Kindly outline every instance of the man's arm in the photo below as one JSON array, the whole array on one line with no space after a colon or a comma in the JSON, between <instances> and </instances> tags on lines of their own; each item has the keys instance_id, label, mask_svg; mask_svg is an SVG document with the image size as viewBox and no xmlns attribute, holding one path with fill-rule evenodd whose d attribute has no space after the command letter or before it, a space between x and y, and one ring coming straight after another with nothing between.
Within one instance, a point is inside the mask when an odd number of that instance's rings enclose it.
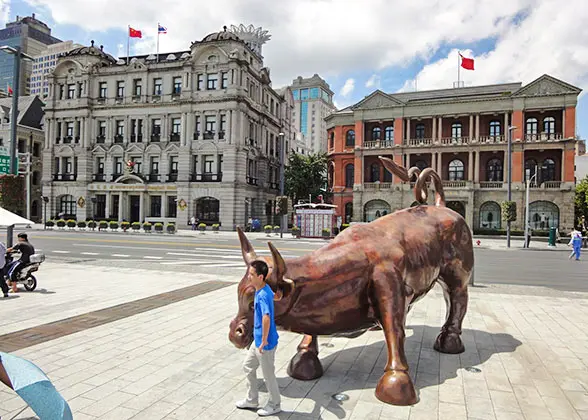
<instances>
[{"instance_id":1,"label":"man's arm","mask_svg":"<svg viewBox=\"0 0 588 420\"><path fill-rule=\"evenodd\" d=\"M260 307L262 314L262 337L261 344L258 350L262 353L264 347L268 344L267 340L268 340L270 325L271 325L270 312L268 302L266 301L267 297L266 295L260 302Z\"/></svg>"}]
</instances>

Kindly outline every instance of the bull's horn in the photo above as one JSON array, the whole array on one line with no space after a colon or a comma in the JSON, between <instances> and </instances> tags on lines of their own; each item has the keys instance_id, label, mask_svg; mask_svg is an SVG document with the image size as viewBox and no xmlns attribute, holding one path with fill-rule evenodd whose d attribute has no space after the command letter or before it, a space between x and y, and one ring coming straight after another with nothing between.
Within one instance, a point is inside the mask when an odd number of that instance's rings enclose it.
<instances>
[{"instance_id":1,"label":"bull's horn","mask_svg":"<svg viewBox=\"0 0 588 420\"><path fill-rule=\"evenodd\" d=\"M237 230L240 241L244 262L249 266L252 262L257 259L257 256L254 249L252 245L240 227L237 227Z\"/></svg>"}]
</instances>

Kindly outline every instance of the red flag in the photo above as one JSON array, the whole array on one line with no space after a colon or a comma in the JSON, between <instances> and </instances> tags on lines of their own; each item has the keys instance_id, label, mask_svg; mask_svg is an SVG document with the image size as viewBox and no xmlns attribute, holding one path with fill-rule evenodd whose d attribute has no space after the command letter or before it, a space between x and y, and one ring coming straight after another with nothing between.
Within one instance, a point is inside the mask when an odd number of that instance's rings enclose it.
<instances>
[{"instance_id":1,"label":"red flag","mask_svg":"<svg viewBox=\"0 0 588 420\"><path fill-rule=\"evenodd\" d=\"M11 95L13 94L13 90L9 84L8 89L8 94Z\"/></svg>"},{"instance_id":2,"label":"red flag","mask_svg":"<svg viewBox=\"0 0 588 420\"><path fill-rule=\"evenodd\" d=\"M474 70L474 59L468 58L463 57L461 54L459 54L461 58L461 67L468 70Z\"/></svg>"},{"instance_id":3,"label":"red flag","mask_svg":"<svg viewBox=\"0 0 588 420\"><path fill-rule=\"evenodd\" d=\"M142 33L140 30L136 30L130 27L129 28L129 37L136 38L142 38Z\"/></svg>"}]
</instances>

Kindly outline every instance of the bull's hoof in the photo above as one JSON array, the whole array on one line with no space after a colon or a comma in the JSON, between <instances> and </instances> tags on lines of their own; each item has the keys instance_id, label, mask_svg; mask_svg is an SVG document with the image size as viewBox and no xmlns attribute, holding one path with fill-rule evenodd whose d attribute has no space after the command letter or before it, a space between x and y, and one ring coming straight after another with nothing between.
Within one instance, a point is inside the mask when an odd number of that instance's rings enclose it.
<instances>
[{"instance_id":1,"label":"bull's hoof","mask_svg":"<svg viewBox=\"0 0 588 420\"><path fill-rule=\"evenodd\" d=\"M323 375L323 367L316 353L306 350L301 350L292 358L288 367L287 372L292 378L306 381L316 379Z\"/></svg>"},{"instance_id":2,"label":"bull's hoof","mask_svg":"<svg viewBox=\"0 0 588 420\"><path fill-rule=\"evenodd\" d=\"M415 389L411 379L407 372L401 371L392 371L386 371L379 381L375 393L377 398L381 401L390 404L400 406L406 406L416 404L417 400L417 397Z\"/></svg>"},{"instance_id":3,"label":"bull's hoof","mask_svg":"<svg viewBox=\"0 0 588 420\"><path fill-rule=\"evenodd\" d=\"M455 333L444 331L437 338L434 347L435 350L442 353L451 354L456 354L463 353L465 350L463 343L459 335Z\"/></svg>"}]
</instances>

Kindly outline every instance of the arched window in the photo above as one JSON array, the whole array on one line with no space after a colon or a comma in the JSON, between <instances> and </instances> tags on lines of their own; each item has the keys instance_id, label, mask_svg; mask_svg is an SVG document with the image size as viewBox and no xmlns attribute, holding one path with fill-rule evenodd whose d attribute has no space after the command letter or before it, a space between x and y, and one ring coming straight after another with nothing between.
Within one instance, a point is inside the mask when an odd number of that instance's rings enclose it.
<instances>
[{"instance_id":1,"label":"arched window","mask_svg":"<svg viewBox=\"0 0 588 420\"><path fill-rule=\"evenodd\" d=\"M355 145L355 134L354 130L349 130L348 132L347 130L346 137L345 146L348 147L354 147Z\"/></svg>"},{"instance_id":2,"label":"arched window","mask_svg":"<svg viewBox=\"0 0 588 420\"><path fill-rule=\"evenodd\" d=\"M554 160L550 158L546 158L543 162L541 170L541 182L555 181L556 179L556 165Z\"/></svg>"},{"instance_id":3,"label":"arched window","mask_svg":"<svg viewBox=\"0 0 588 420\"><path fill-rule=\"evenodd\" d=\"M372 182L379 182L380 180L380 165L376 163L372 163L370 167L371 181Z\"/></svg>"},{"instance_id":4,"label":"arched window","mask_svg":"<svg viewBox=\"0 0 588 420\"><path fill-rule=\"evenodd\" d=\"M537 167L537 162L533 159L527 159L525 162L525 181L529 181L536 173ZM535 178L534 182L537 183L537 181Z\"/></svg>"},{"instance_id":5,"label":"arched window","mask_svg":"<svg viewBox=\"0 0 588 420\"><path fill-rule=\"evenodd\" d=\"M501 229L501 209L499 204L495 202L485 202L480 208L480 216L479 227L482 229Z\"/></svg>"},{"instance_id":6,"label":"arched window","mask_svg":"<svg viewBox=\"0 0 588 420\"><path fill-rule=\"evenodd\" d=\"M543 132L547 134L554 134L555 132L555 118L553 117L545 117L543 120Z\"/></svg>"},{"instance_id":7,"label":"arched window","mask_svg":"<svg viewBox=\"0 0 588 420\"><path fill-rule=\"evenodd\" d=\"M350 188L352 188L354 184L354 165L352 164L348 164L345 168L345 187Z\"/></svg>"},{"instance_id":8,"label":"arched window","mask_svg":"<svg viewBox=\"0 0 588 420\"><path fill-rule=\"evenodd\" d=\"M452 138L454 139L458 139L462 137L462 124L458 122L454 123L453 123L451 128L452 130Z\"/></svg>"},{"instance_id":9,"label":"arched window","mask_svg":"<svg viewBox=\"0 0 588 420\"><path fill-rule=\"evenodd\" d=\"M415 135L416 139L424 139L425 137L425 125L421 123L420 123L415 126Z\"/></svg>"},{"instance_id":10,"label":"arched window","mask_svg":"<svg viewBox=\"0 0 588 420\"><path fill-rule=\"evenodd\" d=\"M393 141L394 139L394 127L392 126L387 126L385 129L385 140L388 141Z\"/></svg>"},{"instance_id":11,"label":"arched window","mask_svg":"<svg viewBox=\"0 0 588 420\"><path fill-rule=\"evenodd\" d=\"M559 209L557 205L552 202L544 201L537 201L529 204L529 209L531 225L531 229L536 230L548 230L552 227L559 228Z\"/></svg>"},{"instance_id":12,"label":"arched window","mask_svg":"<svg viewBox=\"0 0 588 420\"><path fill-rule=\"evenodd\" d=\"M500 121L491 121L489 127L489 135L492 137L500 136L501 134L501 125Z\"/></svg>"},{"instance_id":13,"label":"arched window","mask_svg":"<svg viewBox=\"0 0 588 420\"><path fill-rule=\"evenodd\" d=\"M414 163L416 164L412 165L415 166L421 170L422 172L426 167L427 169L428 165L425 161L421 160L418 161Z\"/></svg>"},{"instance_id":14,"label":"arched window","mask_svg":"<svg viewBox=\"0 0 588 420\"><path fill-rule=\"evenodd\" d=\"M391 172L389 172L385 167L384 169L384 177L383 182L387 183L391 183L393 181L393 177Z\"/></svg>"},{"instance_id":15,"label":"arched window","mask_svg":"<svg viewBox=\"0 0 588 420\"><path fill-rule=\"evenodd\" d=\"M345 210L344 219L346 224L352 223L351 222L353 218L353 203L351 202L349 202L345 204Z\"/></svg>"},{"instance_id":16,"label":"arched window","mask_svg":"<svg viewBox=\"0 0 588 420\"><path fill-rule=\"evenodd\" d=\"M58 217L65 219L72 219L70 218L76 219L76 203L75 198L71 195L62 195L59 200L59 212Z\"/></svg>"},{"instance_id":17,"label":"arched window","mask_svg":"<svg viewBox=\"0 0 588 420\"><path fill-rule=\"evenodd\" d=\"M196 200L196 209L195 213L198 220L205 223L215 222L219 222L220 205L220 201L212 197L204 197Z\"/></svg>"},{"instance_id":18,"label":"arched window","mask_svg":"<svg viewBox=\"0 0 588 420\"><path fill-rule=\"evenodd\" d=\"M381 128L379 127L374 127L372 130L372 139L373 141L380 140L381 138Z\"/></svg>"},{"instance_id":19,"label":"arched window","mask_svg":"<svg viewBox=\"0 0 588 420\"><path fill-rule=\"evenodd\" d=\"M385 201L381 200L372 200L365 204L364 209L364 222L370 222L380 217L385 214L389 214L391 212L391 208L389 204Z\"/></svg>"},{"instance_id":20,"label":"arched window","mask_svg":"<svg viewBox=\"0 0 588 420\"><path fill-rule=\"evenodd\" d=\"M502 161L496 158L492 158L494 159L489 160L487 164L487 181L498 182L502 182L504 178L503 177L503 170Z\"/></svg>"},{"instance_id":21,"label":"arched window","mask_svg":"<svg viewBox=\"0 0 588 420\"><path fill-rule=\"evenodd\" d=\"M332 149L334 148L334 144L335 134L336 133L332 132L330 134L330 148Z\"/></svg>"},{"instance_id":22,"label":"arched window","mask_svg":"<svg viewBox=\"0 0 588 420\"><path fill-rule=\"evenodd\" d=\"M526 134L529 135L536 135L538 130L538 122L536 118L528 118L526 121Z\"/></svg>"},{"instance_id":23,"label":"arched window","mask_svg":"<svg viewBox=\"0 0 588 420\"><path fill-rule=\"evenodd\" d=\"M334 173L335 167L334 169L334 164L330 164L332 165L329 165L328 178L328 186L331 190L333 188L334 182Z\"/></svg>"},{"instance_id":24,"label":"arched window","mask_svg":"<svg viewBox=\"0 0 588 420\"><path fill-rule=\"evenodd\" d=\"M449 180L452 181L459 181L464 180L464 165L462 161L458 159L454 159L456 160L452 160L449 164Z\"/></svg>"}]
</instances>

